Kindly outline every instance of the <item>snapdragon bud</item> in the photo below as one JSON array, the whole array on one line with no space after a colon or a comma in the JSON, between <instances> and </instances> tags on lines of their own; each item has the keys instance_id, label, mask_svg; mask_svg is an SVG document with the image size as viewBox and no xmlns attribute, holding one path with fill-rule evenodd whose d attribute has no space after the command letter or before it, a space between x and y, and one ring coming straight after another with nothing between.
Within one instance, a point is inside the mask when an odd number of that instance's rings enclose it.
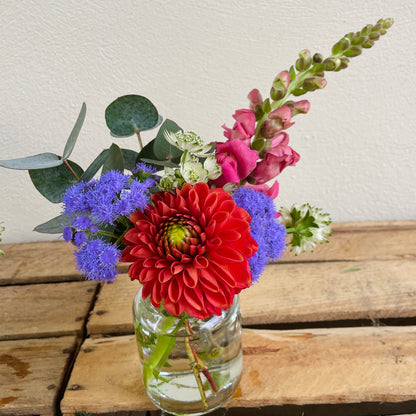
<instances>
[{"instance_id":1,"label":"snapdragon bud","mask_svg":"<svg viewBox=\"0 0 416 416\"><path fill-rule=\"evenodd\" d=\"M324 70L327 71L335 71L341 64L341 59L339 58L330 57L330 58L325 59L323 63L324 65Z\"/></svg>"},{"instance_id":2,"label":"snapdragon bud","mask_svg":"<svg viewBox=\"0 0 416 416\"><path fill-rule=\"evenodd\" d=\"M315 91L315 90L324 88L327 84L327 81L322 77L313 77L305 79L302 85L303 89L307 91Z\"/></svg>"},{"instance_id":3,"label":"snapdragon bud","mask_svg":"<svg viewBox=\"0 0 416 416\"><path fill-rule=\"evenodd\" d=\"M338 41L332 48L332 54L334 55L338 55L347 50L351 45L351 41L349 38L345 37Z\"/></svg>"},{"instance_id":4,"label":"snapdragon bud","mask_svg":"<svg viewBox=\"0 0 416 416\"><path fill-rule=\"evenodd\" d=\"M270 93L272 100L276 101L282 99L286 94L290 81L290 76L288 71L283 71L278 74L273 83Z\"/></svg>"},{"instance_id":5,"label":"snapdragon bud","mask_svg":"<svg viewBox=\"0 0 416 416\"><path fill-rule=\"evenodd\" d=\"M311 54L309 50L308 49L304 49L299 53L299 57L296 62L295 66L298 71L304 71L308 69L311 65Z\"/></svg>"},{"instance_id":6,"label":"snapdragon bud","mask_svg":"<svg viewBox=\"0 0 416 416\"><path fill-rule=\"evenodd\" d=\"M351 47L351 48L344 52L344 56L349 57L355 57L361 54L362 52L362 47L357 45L355 45Z\"/></svg>"},{"instance_id":7,"label":"snapdragon bud","mask_svg":"<svg viewBox=\"0 0 416 416\"><path fill-rule=\"evenodd\" d=\"M312 58L314 63L319 63L323 62L324 59L322 54L319 53L315 53Z\"/></svg>"}]
</instances>

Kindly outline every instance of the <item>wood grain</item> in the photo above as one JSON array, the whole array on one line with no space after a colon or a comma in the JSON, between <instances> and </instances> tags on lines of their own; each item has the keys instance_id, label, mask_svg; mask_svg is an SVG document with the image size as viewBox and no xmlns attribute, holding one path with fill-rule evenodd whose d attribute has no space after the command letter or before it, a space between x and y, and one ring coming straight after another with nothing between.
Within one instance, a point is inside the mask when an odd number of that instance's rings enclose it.
<instances>
[{"instance_id":1,"label":"wood grain","mask_svg":"<svg viewBox=\"0 0 416 416\"><path fill-rule=\"evenodd\" d=\"M73 336L65 337L0 342L0 415L46 415L50 416L58 414L59 405L58 401L61 386L64 381L72 355L77 344L77 339Z\"/></svg>"},{"instance_id":2,"label":"wood grain","mask_svg":"<svg viewBox=\"0 0 416 416\"><path fill-rule=\"evenodd\" d=\"M23 285L0 287L0 339L36 338L67 335L74 334L81 335L83 327L94 299L97 282L69 282L45 284Z\"/></svg>"},{"instance_id":3,"label":"wood grain","mask_svg":"<svg viewBox=\"0 0 416 416\"><path fill-rule=\"evenodd\" d=\"M314 329L303 331L243 330L244 369L239 388L226 407L256 407L289 404L331 404L386 401L395 403L414 399L416 388L416 327L363 327L357 328ZM139 362L134 336L88 339L84 342L71 376L61 407L63 415L72 415L75 404L81 410L99 414L107 412L151 410L155 408L146 395L139 374Z\"/></svg>"},{"instance_id":4,"label":"wood grain","mask_svg":"<svg viewBox=\"0 0 416 416\"><path fill-rule=\"evenodd\" d=\"M331 261L342 261L373 260L416 259L416 221L393 221L389 222L375 222L339 223L333 224L334 232L329 244L318 245L314 253L307 253L297 256L288 251L280 262ZM0 257L0 285L5 285L25 283L54 282L82 279L75 267L73 259L73 246L62 241L57 241L15 244L2 244L1 248L6 253L6 257ZM128 264L120 264L118 269L122 272L127 272Z\"/></svg>"},{"instance_id":5,"label":"wood grain","mask_svg":"<svg viewBox=\"0 0 416 416\"><path fill-rule=\"evenodd\" d=\"M328 321L350 319L369 319L411 317L416 315L416 262L410 261L384 261L330 262L279 264L269 265L258 283L240 294L243 325ZM110 334L127 334L133 332L131 312L132 301L139 287L138 282L130 280L127 275L120 275L117 282L102 287L87 327L89 335Z\"/></svg>"}]
</instances>

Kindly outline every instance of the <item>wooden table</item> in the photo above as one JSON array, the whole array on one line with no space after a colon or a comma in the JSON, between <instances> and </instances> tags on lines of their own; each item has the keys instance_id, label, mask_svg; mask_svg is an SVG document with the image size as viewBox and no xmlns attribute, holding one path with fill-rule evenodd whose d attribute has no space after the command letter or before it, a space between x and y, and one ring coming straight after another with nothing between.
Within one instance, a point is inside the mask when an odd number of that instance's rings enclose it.
<instances>
[{"instance_id":1,"label":"wooden table","mask_svg":"<svg viewBox=\"0 0 416 416\"><path fill-rule=\"evenodd\" d=\"M416 414L416 221L401 222L337 224L330 244L321 245L314 253L297 257L289 253L279 264L269 265L261 281L242 294L244 370L238 390L227 406L227 410L219 409L212 415L367 415ZM1 245L7 256L0 260L0 415L144 415L160 415L145 394L139 376L139 364L131 317L131 302L139 286L122 274L116 283L103 285L81 280L74 267L71 246L62 242Z\"/></svg>"}]
</instances>

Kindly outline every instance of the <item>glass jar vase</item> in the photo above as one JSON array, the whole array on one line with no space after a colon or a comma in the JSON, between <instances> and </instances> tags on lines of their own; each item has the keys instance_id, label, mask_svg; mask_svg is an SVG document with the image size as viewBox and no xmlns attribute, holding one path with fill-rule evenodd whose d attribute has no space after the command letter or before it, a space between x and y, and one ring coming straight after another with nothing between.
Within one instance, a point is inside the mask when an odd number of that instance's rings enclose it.
<instances>
[{"instance_id":1,"label":"glass jar vase","mask_svg":"<svg viewBox=\"0 0 416 416\"><path fill-rule=\"evenodd\" d=\"M162 308L154 308L149 298L143 300L140 288L134 299L133 306L134 327L141 364L143 381L147 393L152 401L159 408L174 415L202 415L220 407L231 398L238 385L242 370L241 322L238 296L236 296L231 307L218 316L214 315L203 320L187 316L175 317Z\"/></svg>"}]
</instances>

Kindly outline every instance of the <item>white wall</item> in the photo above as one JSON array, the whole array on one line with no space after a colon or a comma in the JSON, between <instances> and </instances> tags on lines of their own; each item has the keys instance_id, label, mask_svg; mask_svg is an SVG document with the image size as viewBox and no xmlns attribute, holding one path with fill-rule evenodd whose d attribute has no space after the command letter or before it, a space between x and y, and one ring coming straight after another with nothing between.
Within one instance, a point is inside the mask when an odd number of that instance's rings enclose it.
<instances>
[{"instance_id":1,"label":"white wall","mask_svg":"<svg viewBox=\"0 0 416 416\"><path fill-rule=\"evenodd\" d=\"M401 220L416 218L415 177L414 161L416 153L414 23L416 19L416 3L395 1L329 0L185 1L128 1L66 1L4 0L0 6L1 77L0 160L50 151L60 154L84 100L88 105L87 118L72 158L86 168L98 152L112 142L105 125L104 110L113 99L124 94L135 93L149 97L164 117L169 117L186 129L193 129L208 139L223 139L221 124L231 125L233 111L247 106L246 94L255 86L267 95L274 76L294 63L300 50L304 48L329 54L331 46L347 32L359 30L368 23L374 23L381 17L392 17L396 20L389 33L361 56L353 59L348 70L327 75L328 84L325 90L305 95L312 103L310 114L296 117L296 124L288 130L292 145L302 156L296 168L288 168L280 175L280 205L309 201L331 213L334 221ZM2 243L10 243L57 238L32 232L33 227L59 214L60 208L47 202L32 186L26 172L0 169L1 200L0 219L6 227ZM137 142L132 138L116 140L120 146L135 148Z\"/></svg>"}]
</instances>

